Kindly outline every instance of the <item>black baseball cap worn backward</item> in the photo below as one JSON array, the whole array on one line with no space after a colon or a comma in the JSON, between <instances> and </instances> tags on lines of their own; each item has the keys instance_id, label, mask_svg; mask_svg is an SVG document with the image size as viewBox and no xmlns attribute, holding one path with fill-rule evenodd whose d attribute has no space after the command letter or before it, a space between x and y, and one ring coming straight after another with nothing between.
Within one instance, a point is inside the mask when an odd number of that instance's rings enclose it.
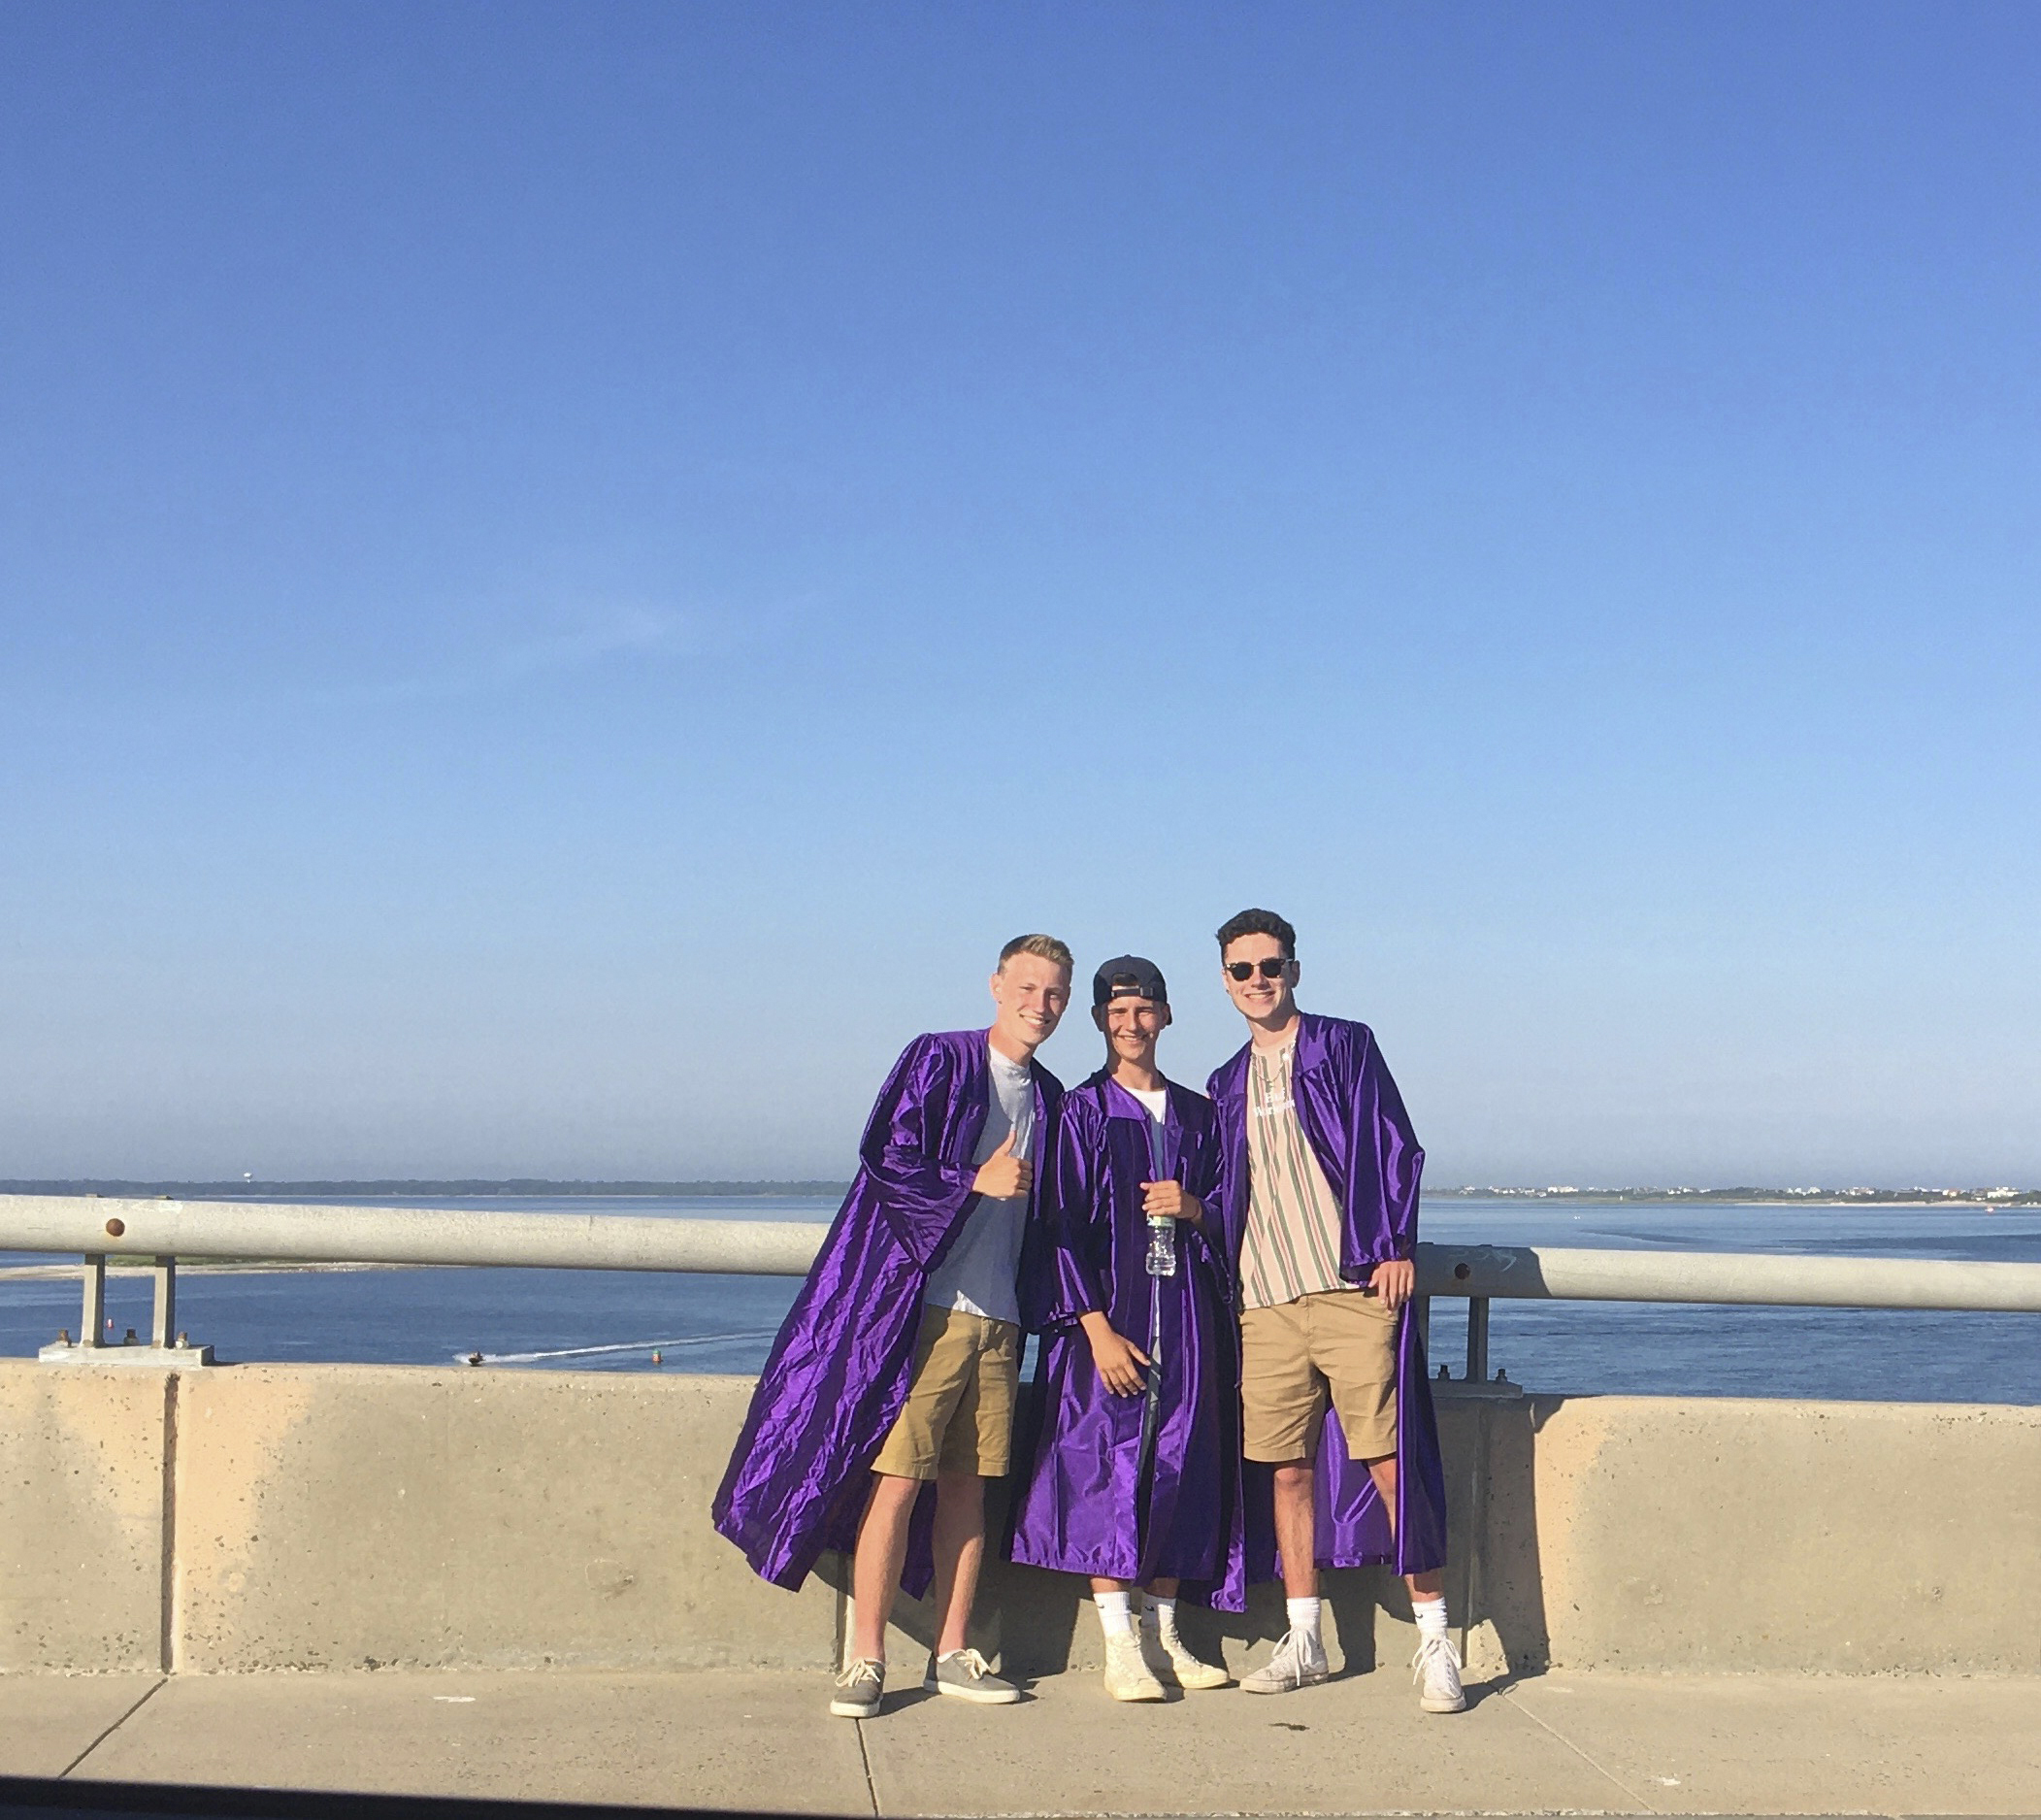
<instances>
[{"instance_id":1,"label":"black baseball cap worn backward","mask_svg":"<svg viewBox=\"0 0 2041 1820\"><path fill-rule=\"evenodd\" d=\"M1093 1006L1095 1009L1122 997L1136 997L1163 1004L1168 1004L1167 985L1163 975L1153 962L1137 956L1124 955L1101 964L1095 975L1093 984Z\"/></svg>"}]
</instances>

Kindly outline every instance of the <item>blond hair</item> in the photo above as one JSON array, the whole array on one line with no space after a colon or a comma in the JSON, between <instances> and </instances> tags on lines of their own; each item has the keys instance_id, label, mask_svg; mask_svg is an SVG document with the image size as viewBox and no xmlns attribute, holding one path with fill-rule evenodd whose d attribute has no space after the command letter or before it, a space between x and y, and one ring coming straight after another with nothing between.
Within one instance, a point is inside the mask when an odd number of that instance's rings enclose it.
<instances>
[{"instance_id":1,"label":"blond hair","mask_svg":"<svg viewBox=\"0 0 2041 1820\"><path fill-rule=\"evenodd\" d=\"M1066 943L1052 936L1037 933L1019 936L1010 940L1001 948L998 967L1003 972L1009 959L1019 954L1029 954L1047 961L1074 974L1074 963L1071 951Z\"/></svg>"}]
</instances>

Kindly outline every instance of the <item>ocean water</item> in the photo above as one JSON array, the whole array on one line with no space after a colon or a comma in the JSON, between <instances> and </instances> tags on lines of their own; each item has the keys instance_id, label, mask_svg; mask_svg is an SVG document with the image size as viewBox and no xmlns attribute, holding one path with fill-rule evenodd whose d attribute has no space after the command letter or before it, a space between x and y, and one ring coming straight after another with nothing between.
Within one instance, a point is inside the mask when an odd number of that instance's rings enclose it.
<instances>
[{"instance_id":1,"label":"ocean water","mask_svg":"<svg viewBox=\"0 0 2041 1820\"><path fill-rule=\"evenodd\" d=\"M794 1279L625 1273L444 1269L208 1272L186 1269L180 1276L179 1325L229 1361L448 1364L479 1351L487 1368L744 1373L756 1372L796 1290ZM1490 1363L1535 1391L2041 1404L2041 1315L1496 1301L1492 1306ZM1607 1204L1453 1197L1426 1203L1420 1236L1432 1241L2041 1262L2041 1208ZM836 1211L830 1200L747 1198L458 1200L438 1205L537 1211L824 1221ZM6 1269L54 1262L16 1253L0 1259L0 1354L29 1355L80 1320L78 1277L21 1278ZM149 1329L149 1284L146 1275L109 1278L112 1334ZM1444 1298L1432 1304L1432 1360L1463 1368L1465 1305Z\"/></svg>"}]
</instances>

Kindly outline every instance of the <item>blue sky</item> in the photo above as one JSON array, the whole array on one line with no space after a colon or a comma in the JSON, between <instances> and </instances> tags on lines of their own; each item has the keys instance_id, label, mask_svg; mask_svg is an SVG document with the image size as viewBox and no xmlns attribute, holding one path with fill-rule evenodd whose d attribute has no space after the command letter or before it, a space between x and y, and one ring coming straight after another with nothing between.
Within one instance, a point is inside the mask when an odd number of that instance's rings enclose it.
<instances>
[{"instance_id":1,"label":"blue sky","mask_svg":"<svg viewBox=\"0 0 2041 1820\"><path fill-rule=\"evenodd\" d=\"M1162 961L1179 999L1165 1064L1197 1080L1237 1043L1209 932L1247 902L1300 925L1306 1004L1373 1023L1429 1146L1432 1181L2041 1181L2038 818L2041 16L2025 6L109 6L11 7L0 44L0 1175L841 1175L875 1079L908 1034L979 1020L990 954L1024 928ZM1096 1060L1081 1015L1043 1054L1070 1079Z\"/></svg>"}]
</instances>

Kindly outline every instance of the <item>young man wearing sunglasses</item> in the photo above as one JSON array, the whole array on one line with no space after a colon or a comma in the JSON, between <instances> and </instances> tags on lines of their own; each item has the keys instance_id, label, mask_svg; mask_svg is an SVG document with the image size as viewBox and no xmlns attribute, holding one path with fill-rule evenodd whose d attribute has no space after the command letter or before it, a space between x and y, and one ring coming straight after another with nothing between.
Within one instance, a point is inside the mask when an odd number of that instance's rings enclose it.
<instances>
[{"instance_id":1,"label":"young man wearing sunglasses","mask_svg":"<svg viewBox=\"0 0 2041 1820\"><path fill-rule=\"evenodd\" d=\"M1106 1040L1106 1065L1068 1096L1046 1165L1050 1182L1045 1219L1032 1232L1021 1277L1024 1323L1044 1335L1037 1379L1039 1438L1024 1459L1009 1555L1020 1563L1089 1576L1105 1638L1104 1691L1116 1701L1163 1701L1172 1689L1225 1687L1232 1677L1188 1649L1176 1628L1179 1586L1207 1603L1227 1580L1238 1609L1237 1377L1231 1298L1205 1217L1205 1201L1216 1196L1220 1148L1210 1102L1164 1077L1156 1063L1157 1039L1171 1020L1165 978L1151 961L1127 955L1102 965L1093 981L1093 1019Z\"/></svg>"},{"instance_id":2,"label":"young man wearing sunglasses","mask_svg":"<svg viewBox=\"0 0 2041 1820\"><path fill-rule=\"evenodd\" d=\"M864 1134L856 1178L773 1346L713 1507L715 1526L773 1583L798 1589L825 1547L852 1553L853 1627L830 1711L842 1717L874 1717L883 1698L886 1625L898 1587L935 1585L938 1636L923 1687L979 1704L1008 1704L1020 1697L966 1640L984 1547L984 1479L1006 1474L1020 1347L1017 1274L1026 1232L1036 1210L1035 1158L1055 1132L1062 1097L1061 1084L1032 1057L1055 1029L1070 997L1071 952L1055 938L1030 934L1005 943L989 985L997 1011L990 1029L917 1037L890 1073ZM933 1492L933 1533L912 1518Z\"/></svg>"},{"instance_id":3,"label":"young man wearing sunglasses","mask_svg":"<svg viewBox=\"0 0 2041 1820\"><path fill-rule=\"evenodd\" d=\"M1413 1667L1424 1710L1450 1713L1465 1706L1441 1587L1446 1529L1440 1448L1411 1303L1422 1151L1371 1032L1360 1023L1299 1011L1295 929L1269 910L1244 910L1218 930L1225 988L1249 1025L1249 1042L1209 1079L1224 1147L1224 1192L1218 1215L1241 1310L1243 1452L1249 1465L1249 1535L1259 1537L1262 1496L1271 1504L1273 1542L1288 1599L1289 1628L1269 1663L1242 1680L1247 1692L1282 1693L1327 1680L1329 1669L1320 1631L1319 1566L1392 1565L1407 1584L1421 1636ZM1271 1577L1264 1540L1249 1572ZM1330 1534L1320 1533L1320 1506L1333 1513Z\"/></svg>"}]
</instances>

